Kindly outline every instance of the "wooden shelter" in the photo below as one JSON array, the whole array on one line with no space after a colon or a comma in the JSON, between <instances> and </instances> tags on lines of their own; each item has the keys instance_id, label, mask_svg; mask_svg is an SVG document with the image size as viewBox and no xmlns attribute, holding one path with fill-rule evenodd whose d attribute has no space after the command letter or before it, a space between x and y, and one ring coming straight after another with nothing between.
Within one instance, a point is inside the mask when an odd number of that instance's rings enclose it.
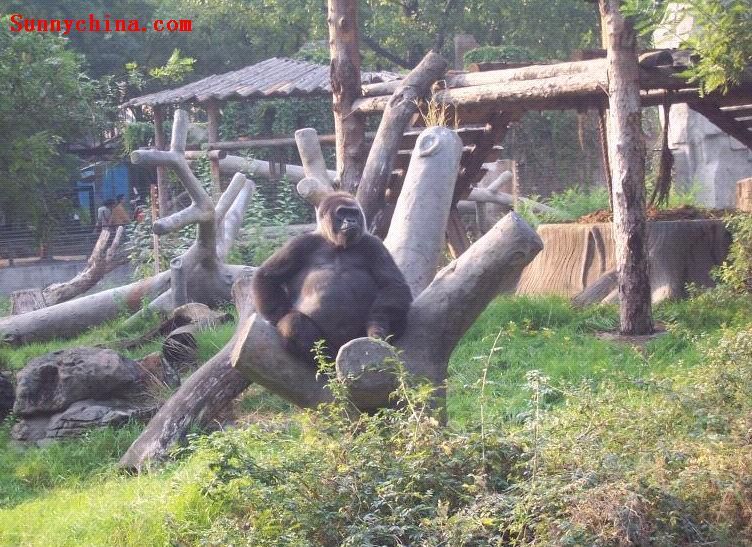
<instances>
[{"instance_id":1,"label":"wooden shelter","mask_svg":"<svg viewBox=\"0 0 752 547\"><path fill-rule=\"evenodd\" d=\"M221 121L220 105L229 101L247 101L276 98L310 98L331 96L329 67L308 62L284 58L272 58L234 71L210 76L174 89L164 90L134 98L123 104L122 108L151 108L154 114L155 134L155 148L162 150L166 149L163 126L166 107L194 105L206 111L208 123L208 142L205 149L224 151L209 155L216 193L220 192L220 160L224 158L227 150L248 149L261 146L269 147L294 145L294 138L269 138L232 142L219 142L219 128ZM385 82L398 79L399 75L389 72L365 72L360 76L364 83ZM161 210L167 209L166 194L162 187L165 179L163 168L158 167L157 172Z\"/></svg>"},{"instance_id":2,"label":"wooden shelter","mask_svg":"<svg viewBox=\"0 0 752 547\"><path fill-rule=\"evenodd\" d=\"M446 123L455 127L464 144L459 177L455 188L454 203L466 198L484 175L489 164L499 158L507 129L529 111L576 109L579 113L589 110L604 111L608 106L608 84L605 51L593 50L575 54L576 61L503 68L498 63L476 64L467 71L450 72L433 87L432 101L447 106ZM264 146L286 146L295 143L292 137L254 139L236 142L218 142L219 106L223 101L278 97L313 97L331 94L328 67L294 60L274 58L230 73L208 77L182 87L134 98L123 106L154 108L158 140L162 134L160 111L169 104L198 104L208 111L209 141L203 148L220 151L210 156L215 177L218 182L220 160L227 151ZM680 75L691 62L689 52L681 50L653 50L640 55L640 83L643 107L685 103L748 147L752 147L752 72L745 73L742 83L726 92L701 95L699 88ZM401 76L387 72L366 72L362 74L363 96L354 103L355 111L365 116L382 115L393 92L404 83ZM388 209L396 203L415 142L425 123L422 114L415 114L402 138L386 196ZM453 206L448 227L449 242L456 255L462 253L469 243L457 209ZM333 142L333 136L320 136L321 142Z\"/></svg>"}]
</instances>

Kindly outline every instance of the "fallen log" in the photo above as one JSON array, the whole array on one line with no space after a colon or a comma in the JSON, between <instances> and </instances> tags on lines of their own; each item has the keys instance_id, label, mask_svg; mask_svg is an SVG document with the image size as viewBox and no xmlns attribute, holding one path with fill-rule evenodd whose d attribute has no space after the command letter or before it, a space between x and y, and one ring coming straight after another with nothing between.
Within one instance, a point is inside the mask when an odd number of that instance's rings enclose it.
<instances>
[{"instance_id":1,"label":"fallen log","mask_svg":"<svg viewBox=\"0 0 752 547\"><path fill-rule=\"evenodd\" d=\"M599 279L572 298L572 304L577 307L583 308L593 304L604 302L617 288L618 280L618 276L616 270L612 269L602 275Z\"/></svg>"},{"instance_id":2,"label":"fallen log","mask_svg":"<svg viewBox=\"0 0 752 547\"><path fill-rule=\"evenodd\" d=\"M156 276L121 287L103 291L19 315L0 318L0 342L18 345L35 341L42 341L73 336L91 327L116 318L124 312L134 312L140 309L144 300L153 300L169 288L170 278L169 272L164 272Z\"/></svg>"}]
</instances>

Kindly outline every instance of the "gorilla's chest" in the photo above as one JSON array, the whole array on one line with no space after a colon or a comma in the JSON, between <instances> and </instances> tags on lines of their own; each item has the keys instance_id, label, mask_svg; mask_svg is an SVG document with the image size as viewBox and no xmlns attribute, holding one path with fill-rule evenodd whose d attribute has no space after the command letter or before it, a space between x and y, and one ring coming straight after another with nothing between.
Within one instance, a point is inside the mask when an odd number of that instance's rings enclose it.
<instances>
[{"instance_id":1,"label":"gorilla's chest","mask_svg":"<svg viewBox=\"0 0 752 547\"><path fill-rule=\"evenodd\" d=\"M313 260L295 278L289 287L295 308L315 320L338 324L356 321L363 324L377 292L377 286L368 266L366 257L353 253L335 252L326 257L321 257Z\"/></svg>"}]
</instances>

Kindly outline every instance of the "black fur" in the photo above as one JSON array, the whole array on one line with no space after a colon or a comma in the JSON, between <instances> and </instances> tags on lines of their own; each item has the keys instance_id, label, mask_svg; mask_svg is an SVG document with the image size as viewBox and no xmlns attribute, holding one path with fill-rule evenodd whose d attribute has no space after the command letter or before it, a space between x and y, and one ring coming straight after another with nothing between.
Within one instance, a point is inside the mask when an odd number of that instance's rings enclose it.
<instances>
[{"instance_id":1,"label":"black fur","mask_svg":"<svg viewBox=\"0 0 752 547\"><path fill-rule=\"evenodd\" d=\"M254 274L253 295L256 308L263 317L275 324L285 340L286 348L309 363L315 363L312 348L318 340L325 339L327 356L334 358L341 346L348 341L363 336L382 338L402 335L412 297L409 287L388 251L380 240L366 232L363 212L356 200L347 193L335 193L325 198L319 206L317 213L318 228L315 232L295 237L268 259Z\"/></svg>"}]
</instances>

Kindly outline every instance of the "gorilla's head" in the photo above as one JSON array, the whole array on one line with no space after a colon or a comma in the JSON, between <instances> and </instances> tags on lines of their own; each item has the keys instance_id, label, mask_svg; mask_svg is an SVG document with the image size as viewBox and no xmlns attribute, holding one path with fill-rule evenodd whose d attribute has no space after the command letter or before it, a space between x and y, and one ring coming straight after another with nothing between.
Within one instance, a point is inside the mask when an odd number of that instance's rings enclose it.
<instances>
[{"instance_id":1,"label":"gorilla's head","mask_svg":"<svg viewBox=\"0 0 752 547\"><path fill-rule=\"evenodd\" d=\"M363 212L358 202L350 194L343 192L336 192L327 196L321 201L317 210L317 222L319 231L335 246L345 248L353 245L359 241L365 232L366 220Z\"/></svg>"}]
</instances>

